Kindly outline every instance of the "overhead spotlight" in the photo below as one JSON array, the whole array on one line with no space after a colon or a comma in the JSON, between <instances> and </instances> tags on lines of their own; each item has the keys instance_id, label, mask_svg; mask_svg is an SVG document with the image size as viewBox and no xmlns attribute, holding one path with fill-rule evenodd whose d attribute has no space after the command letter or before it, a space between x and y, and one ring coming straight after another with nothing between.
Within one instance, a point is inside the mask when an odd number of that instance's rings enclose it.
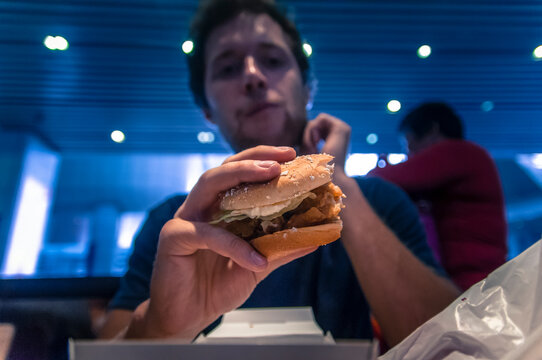
<instances>
[{"instance_id":1,"label":"overhead spotlight","mask_svg":"<svg viewBox=\"0 0 542 360\"><path fill-rule=\"evenodd\" d=\"M418 48L417 53L418 57L424 59L430 56L431 54L431 47L428 45L423 45Z\"/></svg>"},{"instance_id":2,"label":"overhead spotlight","mask_svg":"<svg viewBox=\"0 0 542 360\"><path fill-rule=\"evenodd\" d=\"M303 45L303 50L306 56L306 57L310 57L312 55L313 49L312 51L312 47L308 42L304 42Z\"/></svg>"},{"instance_id":3,"label":"overhead spotlight","mask_svg":"<svg viewBox=\"0 0 542 360\"><path fill-rule=\"evenodd\" d=\"M542 45L536 47L534 51L533 52L533 57L537 59L542 59Z\"/></svg>"},{"instance_id":4,"label":"overhead spotlight","mask_svg":"<svg viewBox=\"0 0 542 360\"><path fill-rule=\"evenodd\" d=\"M189 40L185 40L182 45L182 49L185 54L189 54L193 51L194 47L194 45L193 41Z\"/></svg>"},{"instance_id":5,"label":"overhead spotlight","mask_svg":"<svg viewBox=\"0 0 542 360\"><path fill-rule=\"evenodd\" d=\"M394 113L398 112L401 108L401 103L397 100L390 100L387 105L387 108L389 112Z\"/></svg>"},{"instance_id":6,"label":"overhead spotlight","mask_svg":"<svg viewBox=\"0 0 542 360\"><path fill-rule=\"evenodd\" d=\"M44 40L44 44L48 49L52 50L56 50L56 44L55 37L51 36L47 36Z\"/></svg>"},{"instance_id":7,"label":"overhead spotlight","mask_svg":"<svg viewBox=\"0 0 542 360\"><path fill-rule=\"evenodd\" d=\"M197 136L198 141L203 144L207 143L211 143L214 142L215 138L215 135L211 132L199 132Z\"/></svg>"},{"instance_id":8,"label":"overhead spotlight","mask_svg":"<svg viewBox=\"0 0 542 360\"><path fill-rule=\"evenodd\" d=\"M482 101L481 107L482 111L488 112L493 110L494 108L494 103L491 101L484 101L483 103Z\"/></svg>"},{"instance_id":9,"label":"overhead spotlight","mask_svg":"<svg viewBox=\"0 0 542 360\"><path fill-rule=\"evenodd\" d=\"M67 49L69 47L69 43L68 42L64 37L60 36L50 36L50 35L45 38L43 43L48 49L53 50L59 50L63 51Z\"/></svg>"},{"instance_id":10,"label":"overhead spotlight","mask_svg":"<svg viewBox=\"0 0 542 360\"><path fill-rule=\"evenodd\" d=\"M378 141L378 135L374 133L372 133L367 136L366 140L368 144L373 145L377 143Z\"/></svg>"},{"instance_id":11,"label":"overhead spotlight","mask_svg":"<svg viewBox=\"0 0 542 360\"><path fill-rule=\"evenodd\" d=\"M121 143L125 141L125 135L122 131L118 130L115 130L111 132L110 136L113 141L117 143Z\"/></svg>"}]
</instances>

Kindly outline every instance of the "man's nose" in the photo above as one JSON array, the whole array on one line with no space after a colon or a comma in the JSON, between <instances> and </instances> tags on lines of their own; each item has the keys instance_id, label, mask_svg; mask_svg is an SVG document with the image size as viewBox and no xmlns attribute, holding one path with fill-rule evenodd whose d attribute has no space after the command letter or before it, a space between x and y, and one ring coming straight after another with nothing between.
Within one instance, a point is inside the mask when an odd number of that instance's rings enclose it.
<instances>
[{"instance_id":1,"label":"man's nose","mask_svg":"<svg viewBox=\"0 0 542 360\"><path fill-rule=\"evenodd\" d=\"M244 89L247 93L251 93L255 91L262 90L267 88L267 79L265 75L262 70L253 57L248 57L245 59L244 70Z\"/></svg>"}]
</instances>

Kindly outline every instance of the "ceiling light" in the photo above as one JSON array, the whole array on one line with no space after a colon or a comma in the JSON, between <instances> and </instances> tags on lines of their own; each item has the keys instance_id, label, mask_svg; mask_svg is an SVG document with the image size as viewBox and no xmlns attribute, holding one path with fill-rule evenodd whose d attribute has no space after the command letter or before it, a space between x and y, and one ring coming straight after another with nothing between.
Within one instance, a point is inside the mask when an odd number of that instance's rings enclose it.
<instances>
[{"instance_id":1,"label":"ceiling light","mask_svg":"<svg viewBox=\"0 0 542 360\"><path fill-rule=\"evenodd\" d=\"M110 136L113 141L117 143L121 143L125 141L125 135L122 131L118 130L112 131Z\"/></svg>"},{"instance_id":2,"label":"ceiling light","mask_svg":"<svg viewBox=\"0 0 542 360\"><path fill-rule=\"evenodd\" d=\"M418 48L417 53L418 57L423 59L429 57L431 53L431 47L428 45L423 45Z\"/></svg>"},{"instance_id":3,"label":"ceiling light","mask_svg":"<svg viewBox=\"0 0 542 360\"><path fill-rule=\"evenodd\" d=\"M309 57L312 55L313 49L312 51L312 47L308 42L304 42L306 43L303 43L303 50L306 56Z\"/></svg>"},{"instance_id":4,"label":"ceiling light","mask_svg":"<svg viewBox=\"0 0 542 360\"><path fill-rule=\"evenodd\" d=\"M368 144L373 145L377 143L378 141L378 135L374 133L372 133L367 136L366 140Z\"/></svg>"},{"instance_id":5,"label":"ceiling light","mask_svg":"<svg viewBox=\"0 0 542 360\"><path fill-rule=\"evenodd\" d=\"M214 142L215 138L214 134L211 132L199 132L197 136L198 141L203 144L208 143L210 143Z\"/></svg>"},{"instance_id":6,"label":"ceiling light","mask_svg":"<svg viewBox=\"0 0 542 360\"><path fill-rule=\"evenodd\" d=\"M189 54L193 51L194 45L193 41L189 40L185 40L182 45L182 49L185 54Z\"/></svg>"},{"instance_id":7,"label":"ceiling light","mask_svg":"<svg viewBox=\"0 0 542 360\"><path fill-rule=\"evenodd\" d=\"M494 103L491 101L483 101L481 105L481 109L486 112L492 111L494 108Z\"/></svg>"},{"instance_id":8,"label":"ceiling light","mask_svg":"<svg viewBox=\"0 0 542 360\"><path fill-rule=\"evenodd\" d=\"M61 50L61 51L65 50L69 47L69 43L68 42L64 37L60 36L47 36L44 40L44 44L48 49L53 50Z\"/></svg>"},{"instance_id":9,"label":"ceiling light","mask_svg":"<svg viewBox=\"0 0 542 360\"><path fill-rule=\"evenodd\" d=\"M542 59L542 45L541 45L537 47L536 47L534 51L533 52L533 57L537 58L538 59Z\"/></svg>"},{"instance_id":10,"label":"ceiling light","mask_svg":"<svg viewBox=\"0 0 542 360\"><path fill-rule=\"evenodd\" d=\"M388 110L393 113L398 112L401 108L401 103L397 100L392 100L388 102L387 107Z\"/></svg>"},{"instance_id":11,"label":"ceiling light","mask_svg":"<svg viewBox=\"0 0 542 360\"><path fill-rule=\"evenodd\" d=\"M54 37L52 36L47 36L44 40L44 44L48 49L52 50L56 50L56 42Z\"/></svg>"}]
</instances>

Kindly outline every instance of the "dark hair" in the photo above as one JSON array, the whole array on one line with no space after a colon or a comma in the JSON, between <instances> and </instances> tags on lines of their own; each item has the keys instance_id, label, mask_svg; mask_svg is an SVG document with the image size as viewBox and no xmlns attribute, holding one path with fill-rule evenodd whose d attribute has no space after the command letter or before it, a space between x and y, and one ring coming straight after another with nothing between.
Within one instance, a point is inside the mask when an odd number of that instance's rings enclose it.
<instances>
[{"instance_id":1,"label":"dark hair","mask_svg":"<svg viewBox=\"0 0 542 360\"><path fill-rule=\"evenodd\" d=\"M422 104L407 114L401 122L398 129L402 133L412 132L416 137L421 138L429 133L433 128L436 123L440 133L446 137L451 138L464 139L464 132L462 122L459 117L449 105L441 102L431 102Z\"/></svg>"},{"instance_id":2,"label":"dark hair","mask_svg":"<svg viewBox=\"0 0 542 360\"><path fill-rule=\"evenodd\" d=\"M290 40L290 48L300 69L303 83L307 84L310 74L310 67L309 62L303 51L303 44L299 33L293 22L288 19L284 10L279 8L273 0L207 0L201 2L190 27L189 35L194 44L193 50L187 57L190 79L190 87L197 105L202 108L207 108L208 104L205 94L204 82L205 76L205 45L209 36L214 29L244 12L255 14L267 14L279 25Z\"/></svg>"}]
</instances>

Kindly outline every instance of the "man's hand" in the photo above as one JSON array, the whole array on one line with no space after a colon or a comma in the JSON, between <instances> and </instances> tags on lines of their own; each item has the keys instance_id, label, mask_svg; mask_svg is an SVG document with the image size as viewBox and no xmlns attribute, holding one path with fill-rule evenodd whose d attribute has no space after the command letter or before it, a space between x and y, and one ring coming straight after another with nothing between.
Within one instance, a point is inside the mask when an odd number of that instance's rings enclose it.
<instances>
[{"instance_id":1,"label":"man's hand","mask_svg":"<svg viewBox=\"0 0 542 360\"><path fill-rule=\"evenodd\" d=\"M126 337L175 337L191 340L202 330L221 315L238 307L248 298L258 283L276 268L315 249L303 250L269 263L247 242L221 228L212 226L207 223L218 206L218 193L244 182L266 181L280 175L279 162L291 160L295 157L295 151L291 148L279 148L263 146L244 151L229 158L220 167L210 170L203 174L183 204L172 219L162 228L151 283L151 298L139 306L126 333Z\"/></svg>"},{"instance_id":2,"label":"man's hand","mask_svg":"<svg viewBox=\"0 0 542 360\"><path fill-rule=\"evenodd\" d=\"M336 171L343 172L350 139L351 130L350 126L341 120L328 114L321 113L314 119L308 122L303 135L302 153L318 153L318 144L322 139L324 142L321 152L329 154L335 157L335 162Z\"/></svg>"}]
</instances>

